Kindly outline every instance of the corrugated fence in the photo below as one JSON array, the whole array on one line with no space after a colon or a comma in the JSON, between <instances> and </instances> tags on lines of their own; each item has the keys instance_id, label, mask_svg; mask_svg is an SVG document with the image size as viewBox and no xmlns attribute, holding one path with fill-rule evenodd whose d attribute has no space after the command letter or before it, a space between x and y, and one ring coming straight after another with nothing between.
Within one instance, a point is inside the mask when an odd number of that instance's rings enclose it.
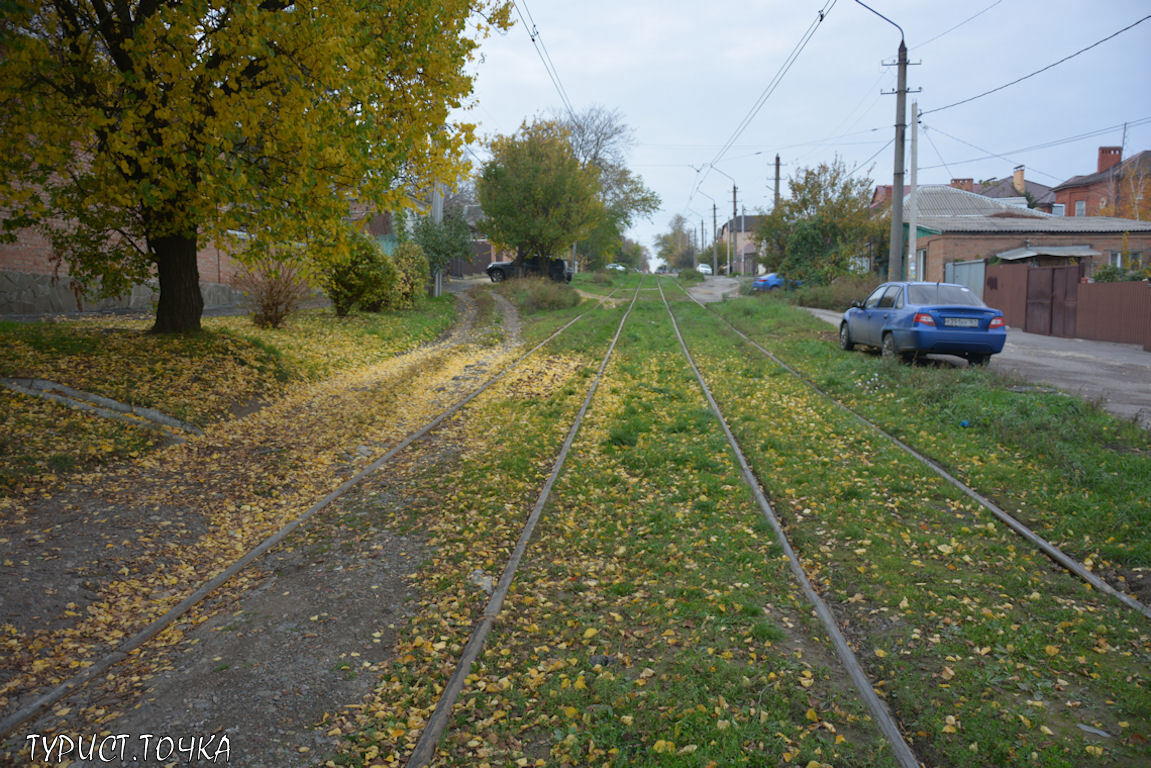
<instances>
[{"instance_id":1,"label":"corrugated fence","mask_svg":"<svg viewBox=\"0 0 1151 768\"><path fill-rule=\"evenodd\" d=\"M1118 283L1084 283L1077 286L1077 302L1074 335L1080 338L1142 345L1145 350L1151 351L1151 282L1122 282ZM994 264L987 267L984 291L984 299L987 304L1003 311L1007 325L1021 329L1027 326L1028 284L1029 274L1037 268L1024 264Z\"/></svg>"}]
</instances>

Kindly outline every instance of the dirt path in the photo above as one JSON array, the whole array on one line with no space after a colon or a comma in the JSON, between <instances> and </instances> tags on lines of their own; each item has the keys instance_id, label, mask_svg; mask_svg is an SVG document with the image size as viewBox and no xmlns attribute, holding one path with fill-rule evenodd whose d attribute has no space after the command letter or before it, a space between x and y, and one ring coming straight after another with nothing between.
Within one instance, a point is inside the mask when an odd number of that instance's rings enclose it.
<instances>
[{"instance_id":1,"label":"dirt path","mask_svg":"<svg viewBox=\"0 0 1151 768\"><path fill-rule=\"evenodd\" d=\"M461 293L461 320L445 340L397 359L384 370L364 373L299 393L246 418L212 427L206 437L169 449L155 461L123 466L79 480L64 493L21 509L0 532L4 585L0 617L12 627L1 672L7 714L73 672L54 668L57 658L94 659L203 581L218 565L239 555L391 443L472 388L507 360L519 339L520 321L510 304L498 302L507 341L500 346L477 346L476 301ZM325 714L359 701L377 678L375 666L387 658L412 594L405 577L427 554L418 535L402 536L374 525L375 511L405 504L401 455L371 492L353 492L319 515L123 664L113 667L114 679L93 683L9 735L0 763L25 766L29 734L127 734L124 761L77 761L74 765L158 765L155 739L146 743L142 736L211 740L213 755L226 735L232 764L269 767L314 765L337 741L320 726ZM235 531L217 511L231 507L254 517L280 506L260 530ZM238 471L203 471L208 456L216 466L236 465ZM205 547L223 548L218 558L194 556ZM312 474L302 469L310 460L324 468ZM252 496L255 482L264 494Z\"/></svg>"}]
</instances>

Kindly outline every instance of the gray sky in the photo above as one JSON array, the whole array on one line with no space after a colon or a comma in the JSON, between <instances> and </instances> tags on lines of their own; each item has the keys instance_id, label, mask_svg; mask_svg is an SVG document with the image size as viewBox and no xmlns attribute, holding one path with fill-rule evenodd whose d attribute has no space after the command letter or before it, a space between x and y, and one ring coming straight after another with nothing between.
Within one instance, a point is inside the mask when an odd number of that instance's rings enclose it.
<instances>
[{"instance_id":1,"label":"gray sky","mask_svg":"<svg viewBox=\"0 0 1151 768\"><path fill-rule=\"evenodd\" d=\"M634 226L628 235L649 247L674 214L682 213L698 228L703 213L710 241L712 201L694 187L719 202L719 224L731 216L732 181L719 172L696 173L709 163L736 180L740 203L750 214L770 207L774 154L781 154L784 196L787 177L797 169L839 157L880 183L891 184L894 152L895 95L896 68L882 65L895 60L900 37L897 29L851 0L525 0L516 1L525 18L530 15L572 106L578 111L594 104L619 110L636 135L629 165L662 197L662 207L651 219ZM1095 172L1099 145L1120 145L1128 122L1124 157L1151 147L1151 19L1022 83L962 105L930 112L1031 74L1151 14L1149 0L971 0L872 0L867 4L903 27L909 51L908 85L920 109L919 183L947 183L952 177L1001 178L1023 163L1028 179L1052 186L1074 175ZM484 41L476 64L475 106L465 118L478 123L481 136L512 133L524 119L563 110L563 103L523 23L515 12L516 26ZM732 146L723 150L825 8L826 17Z\"/></svg>"}]
</instances>

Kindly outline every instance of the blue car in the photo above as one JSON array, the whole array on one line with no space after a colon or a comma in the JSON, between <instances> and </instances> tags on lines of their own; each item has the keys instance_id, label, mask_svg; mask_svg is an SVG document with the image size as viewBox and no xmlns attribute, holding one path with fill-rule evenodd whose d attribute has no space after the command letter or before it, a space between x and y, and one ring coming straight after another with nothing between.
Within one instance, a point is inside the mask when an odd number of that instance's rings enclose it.
<instances>
[{"instance_id":1,"label":"blue car","mask_svg":"<svg viewBox=\"0 0 1151 768\"><path fill-rule=\"evenodd\" d=\"M753 291L770 291L778 288L791 289L803 284L799 281L789 280L773 272L755 277L752 285Z\"/></svg>"},{"instance_id":2,"label":"blue car","mask_svg":"<svg viewBox=\"0 0 1151 768\"><path fill-rule=\"evenodd\" d=\"M909 361L922 354L935 353L965 357L973 365L986 365L992 355L1002 351L1007 335L1002 311L989 307L966 286L946 283L889 282L881 285L861 304L857 301L844 313L839 330L840 347L846 351L862 345L880 349L884 356Z\"/></svg>"}]
</instances>

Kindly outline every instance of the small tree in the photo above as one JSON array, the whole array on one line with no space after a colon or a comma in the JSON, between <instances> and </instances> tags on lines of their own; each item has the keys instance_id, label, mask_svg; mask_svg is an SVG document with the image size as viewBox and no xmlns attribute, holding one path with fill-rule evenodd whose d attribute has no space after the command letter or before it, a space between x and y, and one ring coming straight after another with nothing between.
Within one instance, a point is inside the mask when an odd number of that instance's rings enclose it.
<instances>
[{"instance_id":1,"label":"small tree","mask_svg":"<svg viewBox=\"0 0 1151 768\"><path fill-rule=\"evenodd\" d=\"M471 229L461 215L455 211L445 211L442 222L436 224L430 216L422 218L416 223L411 239L422 249L430 270L443 270L453 258L469 258L473 249Z\"/></svg>"},{"instance_id":2,"label":"small tree","mask_svg":"<svg viewBox=\"0 0 1151 768\"><path fill-rule=\"evenodd\" d=\"M530 124L525 123L514 136L498 136L491 143L492 159L483 166L477 185L478 198L487 217L480 227L493 242L515 249L518 263L530 257L551 257L582 237L594 226L603 210L597 195L599 188L595 172L581 166L569 143L566 129L555 121L537 121Z\"/></svg>"}]
</instances>

